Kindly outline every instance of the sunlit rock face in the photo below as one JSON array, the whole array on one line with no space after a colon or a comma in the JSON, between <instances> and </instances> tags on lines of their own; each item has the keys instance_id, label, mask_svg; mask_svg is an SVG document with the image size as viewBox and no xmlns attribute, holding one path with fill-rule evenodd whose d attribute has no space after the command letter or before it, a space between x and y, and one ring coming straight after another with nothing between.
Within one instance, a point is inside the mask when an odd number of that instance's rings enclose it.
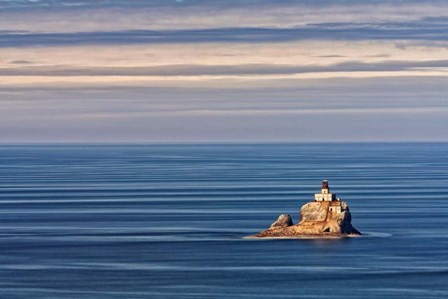
<instances>
[{"instance_id":1,"label":"sunlit rock face","mask_svg":"<svg viewBox=\"0 0 448 299\"><path fill-rule=\"evenodd\" d=\"M271 224L270 228L277 228L284 227L288 227L293 225L292 219L291 219L290 215L286 214L281 214L277 220L272 224Z\"/></svg>"}]
</instances>

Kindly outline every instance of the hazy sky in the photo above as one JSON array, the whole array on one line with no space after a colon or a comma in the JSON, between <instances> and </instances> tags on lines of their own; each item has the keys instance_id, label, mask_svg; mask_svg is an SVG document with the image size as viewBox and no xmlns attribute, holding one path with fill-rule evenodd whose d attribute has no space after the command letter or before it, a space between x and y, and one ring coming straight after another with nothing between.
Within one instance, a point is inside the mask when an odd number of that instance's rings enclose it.
<instances>
[{"instance_id":1,"label":"hazy sky","mask_svg":"<svg viewBox=\"0 0 448 299\"><path fill-rule=\"evenodd\" d=\"M0 0L0 142L197 142L415 141L448 140L448 1L329 1L245 0L239 1L171 0L85 0Z\"/></svg>"}]
</instances>

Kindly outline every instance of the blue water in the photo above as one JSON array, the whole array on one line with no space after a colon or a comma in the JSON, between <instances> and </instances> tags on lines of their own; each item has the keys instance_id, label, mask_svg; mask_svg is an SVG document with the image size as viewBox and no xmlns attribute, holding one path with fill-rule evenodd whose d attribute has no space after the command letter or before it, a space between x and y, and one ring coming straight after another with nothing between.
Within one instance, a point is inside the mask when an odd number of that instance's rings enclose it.
<instances>
[{"instance_id":1,"label":"blue water","mask_svg":"<svg viewBox=\"0 0 448 299\"><path fill-rule=\"evenodd\" d=\"M112 145L0 146L0 298L305 298L448 298L448 144L408 144L181 145ZM297 222L299 207L314 197L322 179L328 179L333 192L349 203L355 227L364 233L363 237L338 240L249 240L242 237L264 230L282 213L289 213Z\"/></svg>"}]
</instances>

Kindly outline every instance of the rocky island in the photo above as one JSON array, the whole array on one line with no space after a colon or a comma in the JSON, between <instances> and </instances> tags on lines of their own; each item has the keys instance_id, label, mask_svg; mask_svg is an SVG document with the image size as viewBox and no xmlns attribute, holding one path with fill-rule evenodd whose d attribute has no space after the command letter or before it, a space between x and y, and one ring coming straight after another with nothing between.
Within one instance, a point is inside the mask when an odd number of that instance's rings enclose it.
<instances>
[{"instance_id":1,"label":"rocky island","mask_svg":"<svg viewBox=\"0 0 448 299\"><path fill-rule=\"evenodd\" d=\"M362 235L362 234L351 225L351 215L347 203L336 197L336 194L330 192L328 181L323 179L321 193L316 193L314 201L309 202L302 206L300 210L300 222L294 225L291 217L287 214L282 214L269 228L250 238L337 238Z\"/></svg>"}]
</instances>

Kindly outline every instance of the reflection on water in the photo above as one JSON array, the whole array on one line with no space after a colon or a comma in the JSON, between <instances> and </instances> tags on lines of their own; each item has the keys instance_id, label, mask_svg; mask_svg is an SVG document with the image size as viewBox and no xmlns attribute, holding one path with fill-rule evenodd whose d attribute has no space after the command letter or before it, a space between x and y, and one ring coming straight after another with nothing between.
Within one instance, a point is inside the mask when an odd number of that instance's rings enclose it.
<instances>
[{"instance_id":1,"label":"reflection on water","mask_svg":"<svg viewBox=\"0 0 448 299\"><path fill-rule=\"evenodd\" d=\"M311 298L448 298L448 232L448 144L279 144L275 145L185 145L87 146L83 145L49 146L2 146L0 150L0 292L2 298ZM354 226L365 234L358 238L320 240L312 239L253 240L243 238L266 228L282 213L289 213L297 223L299 208L318 191L321 179L328 179L335 192L350 205Z\"/></svg>"}]
</instances>

